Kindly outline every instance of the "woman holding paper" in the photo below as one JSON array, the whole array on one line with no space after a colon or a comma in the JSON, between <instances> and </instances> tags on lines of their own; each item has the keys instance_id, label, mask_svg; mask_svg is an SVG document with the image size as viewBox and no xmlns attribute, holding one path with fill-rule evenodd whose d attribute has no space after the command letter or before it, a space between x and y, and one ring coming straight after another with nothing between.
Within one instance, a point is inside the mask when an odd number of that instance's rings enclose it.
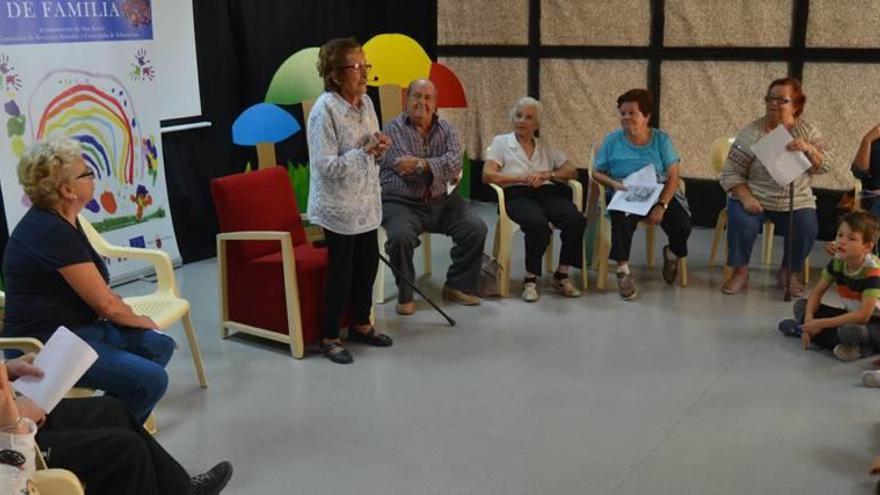
<instances>
[{"instance_id":1,"label":"woman holding paper","mask_svg":"<svg viewBox=\"0 0 880 495\"><path fill-rule=\"evenodd\" d=\"M122 401L139 421L144 421L167 389L168 378L165 369L174 349L174 340L154 330L158 326L149 318L135 313L108 285L109 275L104 260L92 249L76 217L93 197L95 172L84 161L79 143L70 139L51 139L35 143L24 152L18 166L19 180L32 205L10 235L3 261L3 271L7 290L3 337L34 337L45 343L60 326L66 326L95 350L99 357L81 379L78 386L100 389Z\"/></svg>"},{"instance_id":2,"label":"woman holding paper","mask_svg":"<svg viewBox=\"0 0 880 495\"><path fill-rule=\"evenodd\" d=\"M724 164L719 181L721 186L728 194L727 208L728 214L727 240L728 244L728 265L734 269L733 275L723 284L722 291L726 294L736 294L744 289L748 282L748 265L755 240L765 221L772 221L785 240L785 249L781 267L777 275L779 287L784 288L788 278L792 297L801 297L805 290L801 270L818 233L818 221L816 213L816 201L811 188L812 175L829 171L828 145L820 131L812 124L801 118L806 99L799 80L790 77L772 81L765 96L765 115L749 124L738 133ZM792 252L788 250L789 187L779 185L752 149L761 139L781 125L793 138L784 148L790 152L801 152L809 162L809 167L794 179ZM791 259L792 273L787 270L789 255Z\"/></svg>"},{"instance_id":3,"label":"woman holding paper","mask_svg":"<svg viewBox=\"0 0 880 495\"><path fill-rule=\"evenodd\" d=\"M220 462L207 472L190 477L184 469L141 425L117 399L107 396L63 400L47 415L26 396L15 396L8 380L13 380L29 376L40 378L45 373L34 364L35 354L31 353L0 364L0 451L5 448L4 442L15 441L14 452L4 452L0 462L0 494L10 493L8 476L22 470L14 464L30 462L20 467L32 469L34 464L34 432L40 449L47 454L45 460L49 468L59 468L69 470L86 485L89 493L139 495L211 495L220 494L232 475L233 467L228 461Z\"/></svg>"},{"instance_id":4,"label":"woman holding paper","mask_svg":"<svg viewBox=\"0 0 880 495\"><path fill-rule=\"evenodd\" d=\"M680 176L680 158L668 134L657 129L649 127L649 121L654 109L653 95L645 89L631 89L616 99L622 127L606 136L596 154L593 179L607 188L606 204L610 203L613 195L628 189L624 182L651 165L653 172L647 175L663 185L656 202L650 206L646 214L642 215L615 210L609 211L611 226L611 242L610 259L617 262L617 278L619 293L624 300L632 300L638 293L628 264L633 235L639 223L645 220L652 225L660 225L669 238L669 244L662 249L664 254L663 277L666 283L672 284L677 276L678 258L687 256L687 243L691 230L690 214L684 194L679 190Z\"/></svg>"},{"instance_id":5,"label":"woman holding paper","mask_svg":"<svg viewBox=\"0 0 880 495\"><path fill-rule=\"evenodd\" d=\"M509 114L515 130L511 133L495 136L487 153L482 177L484 182L497 184L505 189L506 209L510 218L520 226L525 236L526 272L522 295L523 301L532 302L539 300L537 280L542 271L541 261L551 238L551 224L560 230L562 243L559 266L553 277L553 287L565 297L579 297L581 293L568 278L569 266L581 267L582 246L586 221L570 198L566 181L577 177L576 169L563 153L535 135L539 127L542 104L534 98L524 97L518 101Z\"/></svg>"}]
</instances>

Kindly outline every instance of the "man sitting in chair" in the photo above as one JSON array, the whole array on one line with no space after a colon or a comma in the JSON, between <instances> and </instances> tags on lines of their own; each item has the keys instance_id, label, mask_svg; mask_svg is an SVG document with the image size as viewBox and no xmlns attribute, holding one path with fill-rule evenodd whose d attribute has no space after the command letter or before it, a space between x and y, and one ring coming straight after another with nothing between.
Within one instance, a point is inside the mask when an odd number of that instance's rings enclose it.
<instances>
[{"instance_id":1,"label":"man sitting in chair","mask_svg":"<svg viewBox=\"0 0 880 495\"><path fill-rule=\"evenodd\" d=\"M484 222L473 212L455 190L462 170L462 152L453 127L435 115L437 91L433 83L427 80L415 80L407 88L404 112L388 123L383 131L391 138L392 144L385 154L380 171L383 207L383 226L387 232L386 250L394 267L412 282L414 276L413 253L423 232L442 233L452 237L454 246L451 252L452 261L443 290L443 298L465 305L478 305L482 301L475 294L487 228ZM398 278L398 303L395 311L403 316L415 313L413 290Z\"/></svg>"}]
</instances>

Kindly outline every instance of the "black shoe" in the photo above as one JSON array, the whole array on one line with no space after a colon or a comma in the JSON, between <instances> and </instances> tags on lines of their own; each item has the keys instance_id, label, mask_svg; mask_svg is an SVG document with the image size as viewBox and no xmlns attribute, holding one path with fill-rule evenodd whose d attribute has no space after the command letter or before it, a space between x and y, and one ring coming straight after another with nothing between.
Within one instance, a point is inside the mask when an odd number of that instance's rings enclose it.
<instances>
[{"instance_id":1,"label":"black shoe","mask_svg":"<svg viewBox=\"0 0 880 495\"><path fill-rule=\"evenodd\" d=\"M389 336L378 332L372 327L366 332L361 332L352 327L350 327L348 331L348 340L363 343L377 347L388 347L392 346L393 342L392 338Z\"/></svg>"},{"instance_id":2,"label":"black shoe","mask_svg":"<svg viewBox=\"0 0 880 495\"><path fill-rule=\"evenodd\" d=\"M331 361L338 364L349 364L353 362L353 358L351 355L341 344L335 342L328 344L322 344L320 347L320 351Z\"/></svg>"},{"instance_id":3,"label":"black shoe","mask_svg":"<svg viewBox=\"0 0 880 495\"><path fill-rule=\"evenodd\" d=\"M204 473L190 478L191 495L212 495L221 493L221 492L231 478L233 470L232 465L227 461L222 461L208 471Z\"/></svg>"},{"instance_id":4,"label":"black shoe","mask_svg":"<svg viewBox=\"0 0 880 495\"><path fill-rule=\"evenodd\" d=\"M678 258L670 259L671 252L668 245L663 247L664 262L662 272L662 277L667 284L673 284L677 278L678 266Z\"/></svg>"}]
</instances>

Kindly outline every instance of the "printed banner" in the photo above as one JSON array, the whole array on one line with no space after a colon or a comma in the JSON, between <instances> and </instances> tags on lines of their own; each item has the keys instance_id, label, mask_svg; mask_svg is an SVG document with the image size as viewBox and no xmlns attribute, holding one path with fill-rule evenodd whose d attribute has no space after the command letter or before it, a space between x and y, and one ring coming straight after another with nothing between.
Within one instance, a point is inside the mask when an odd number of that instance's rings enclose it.
<instances>
[{"instance_id":1,"label":"printed banner","mask_svg":"<svg viewBox=\"0 0 880 495\"><path fill-rule=\"evenodd\" d=\"M65 135L81 142L85 162L95 174L95 196L82 213L112 244L163 249L174 259L179 258L166 190L156 101L159 97L153 52L151 6L149 0L83 1L44 2L6 1L0 8L0 84L5 132L0 132L0 183L10 232L31 205L18 182L16 166L26 146L37 140L54 135ZM140 262L110 258L108 265L114 280L125 278L146 267ZM32 35L35 41L4 41L9 38L20 40Z\"/></svg>"},{"instance_id":2,"label":"printed banner","mask_svg":"<svg viewBox=\"0 0 880 495\"><path fill-rule=\"evenodd\" d=\"M0 45L54 43L125 40L152 40L152 29L150 5L148 1L30 1L4 0L3 11L0 15Z\"/></svg>"}]
</instances>

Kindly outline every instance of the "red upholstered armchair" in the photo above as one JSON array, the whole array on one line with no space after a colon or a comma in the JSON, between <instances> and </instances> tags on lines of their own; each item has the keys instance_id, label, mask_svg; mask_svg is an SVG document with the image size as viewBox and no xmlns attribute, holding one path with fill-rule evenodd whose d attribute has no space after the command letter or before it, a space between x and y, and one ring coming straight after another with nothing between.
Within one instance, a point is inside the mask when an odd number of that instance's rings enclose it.
<instances>
[{"instance_id":1,"label":"red upholstered armchair","mask_svg":"<svg viewBox=\"0 0 880 495\"><path fill-rule=\"evenodd\" d=\"M294 358L303 358L305 344L318 340L323 310L323 291L327 260L327 248L316 248L307 241L294 193L287 173L283 167L272 167L267 169L227 176L213 180L211 186L221 232L217 237L217 248L220 296L220 316L221 338L227 338L230 331L238 331L289 344Z\"/></svg>"}]
</instances>

